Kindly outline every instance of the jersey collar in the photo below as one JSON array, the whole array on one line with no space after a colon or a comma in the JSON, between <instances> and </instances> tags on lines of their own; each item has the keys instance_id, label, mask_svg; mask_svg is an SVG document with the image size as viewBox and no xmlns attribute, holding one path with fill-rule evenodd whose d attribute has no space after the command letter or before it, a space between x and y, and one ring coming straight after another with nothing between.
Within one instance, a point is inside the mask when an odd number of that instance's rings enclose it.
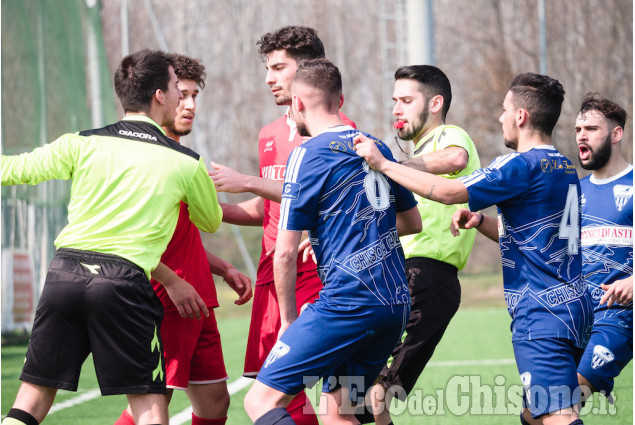
<instances>
[{"instance_id":1,"label":"jersey collar","mask_svg":"<svg viewBox=\"0 0 635 425\"><path fill-rule=\"evenodd\" d=\"M150 118L144 115L138 115L132 114L130 115L126 115L123 119L122 117L122 121L140 121L152 124L153 125L159 129L163 135L167 135L163 129L160 125Z\"/></svg>"},{"instance_id":2,"label":"jersey collar","mask_svg":"<svg viewBox=\"0 0 635 425\"><path fill-rule=\"evenodd\" d=\"M633 170L633 166L630 164L628 164L627 168L614 176L604 179L599 179L595 178L592 174L589 178L591 183L599 185L607 184L612 182L622 177L627 174Z\"/></svg>"}]
</instances>

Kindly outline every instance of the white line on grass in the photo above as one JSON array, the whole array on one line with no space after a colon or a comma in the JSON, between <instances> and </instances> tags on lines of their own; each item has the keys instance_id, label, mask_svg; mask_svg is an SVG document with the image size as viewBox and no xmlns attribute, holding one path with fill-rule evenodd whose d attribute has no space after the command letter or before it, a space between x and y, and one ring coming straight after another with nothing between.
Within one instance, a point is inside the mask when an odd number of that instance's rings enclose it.
<instances>
[{"instance_id":1,"label":"white line on grass","mask_svg":"<svg viewBox=\"0 0 635 425\"><path fill-rule=\"evenodd\" d=\"M228 384L228 391L230 396L240 391L250 385L253 381L255 380L251 378L241 377L236 380ZM180 425L190 421L191 420L192 408L190 405L189 407L178 413L170 418L170 425Z\"/></svg>"},{"instance_id":2,"label":"white line on grass","mask_svg":"<svg viewBox=\"0 0 635 425\"><path fill-rule=\"evenodd\" d=\"M514 359L487 359L485 360L442 361L433 361L428 363L427 367L444 367L467 366L477 366L498 365L505 364L510 365L515 364ZM100 390L92 390L60 403L55 403L50 409L49 414L71 407L75 406L87 401L91 400L100 396ZM231 396L249 385L254 379L241 377L236 380L228 384L228 391ZM170 418L170 425L181 425L191 419L192 408L191 406L178 413Z\"/></svg>"},{"instance_id":3,"label":"white line on grass","mask_svg":"<svg viewBox=\"0 0 635 425\"><path fill-rule=\"evenodd\" d=\"M498 365L505 364L514 365L516 364L514 359L487 359L483 360L474 360L452 361L433 361L428 363L426 367L443 367L466 366L477 366Z\"/></svg>"},{"instance_id":4,"label":"white line on grass","mask_svg":"<svg viewBox=\"0 0 635 425\"><path fill-rule=\"evenodd\" d=\"M57 403L54 404L49 411L49 414L51 414L64 409L78 405L82 403L96 398L101 395L100 389L95 390L91 390L63 402Z\"/></svg>"}]
</instances>

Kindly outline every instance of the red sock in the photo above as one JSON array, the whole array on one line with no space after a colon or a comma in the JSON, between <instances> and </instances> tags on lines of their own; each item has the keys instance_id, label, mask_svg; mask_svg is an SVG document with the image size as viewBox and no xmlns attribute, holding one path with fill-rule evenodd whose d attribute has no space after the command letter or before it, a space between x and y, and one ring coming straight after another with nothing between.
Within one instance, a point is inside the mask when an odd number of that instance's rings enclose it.
<instances>
[{"instance_id":1,"label":"red sock","mask_svg":"<svg viewBox=\"0 0 635 425\"><path fill-rule=\"evenodd\" d=\"M288 412L297 425L319 425L319 423L313 407L311 403L308 399L305 392L302 391L293 399L287 407Z\"/></svg>"},{"instance_id":2,"label":"red sock","mask_svg":"<svg viewBox=\"0 0 635 425\"><path fill-rule=\"evenodd\" d=\"M124 410L121 415L113 425L135 425L134 418L129 414L127 410Z\"/></svg>"},{"instance_id":3,"label":"red sock","mask_svg":"<svg viewBox=\"0 0 635 425\"><path fill-rule=\"evenodd\" d=\"M196 416L192 412L192 425L225 425L227 420L227 417L215 419L208 419L200 418Z\"/></svg>"}]
</instances>

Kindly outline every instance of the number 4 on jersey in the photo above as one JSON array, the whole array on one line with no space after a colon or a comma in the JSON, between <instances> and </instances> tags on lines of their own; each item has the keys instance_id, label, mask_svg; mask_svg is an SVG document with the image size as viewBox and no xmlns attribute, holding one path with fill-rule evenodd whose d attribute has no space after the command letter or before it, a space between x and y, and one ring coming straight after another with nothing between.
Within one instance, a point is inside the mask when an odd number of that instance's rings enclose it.
<instances>
[{"instance_id":1,"label":"number 4 on jersey","mask_svg":"<svg viewBox=\"0 0 635 425\"><path fill-rule=\"evenodd\" d=\"M579 223L579 203L578 190L576 185L569 185L565 206L559 228L559 238L568 240L567 250L569 254L577 254L578 252L580 232Z\"/></svg>"}]
</instances>

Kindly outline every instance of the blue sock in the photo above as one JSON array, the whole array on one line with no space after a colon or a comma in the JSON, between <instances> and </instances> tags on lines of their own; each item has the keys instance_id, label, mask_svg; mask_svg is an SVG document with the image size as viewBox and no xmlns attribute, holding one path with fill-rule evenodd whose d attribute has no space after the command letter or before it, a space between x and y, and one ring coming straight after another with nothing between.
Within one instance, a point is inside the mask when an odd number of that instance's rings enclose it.
<instances>
[{"instance_id":1,"label":"blue sock","mask_svg":"<svg viewBox=\"0 0 635 425\"><path fill-rule=\"evenodd\" d=\"M266 413L259 418L254 422L254 425L296 425L286 409L287 408L279 407L271 410Z\"/></svg>"},{"instance_id":2,"label":"blue sock","mask_svg":"<svg viewBox=\"0 0 635 425\"><path fill-rule=\"evenodd\" d=\"M583 421L580 419L578 419L570 423L570 425L583 425Z\"/></svg>"}]
</instances>

